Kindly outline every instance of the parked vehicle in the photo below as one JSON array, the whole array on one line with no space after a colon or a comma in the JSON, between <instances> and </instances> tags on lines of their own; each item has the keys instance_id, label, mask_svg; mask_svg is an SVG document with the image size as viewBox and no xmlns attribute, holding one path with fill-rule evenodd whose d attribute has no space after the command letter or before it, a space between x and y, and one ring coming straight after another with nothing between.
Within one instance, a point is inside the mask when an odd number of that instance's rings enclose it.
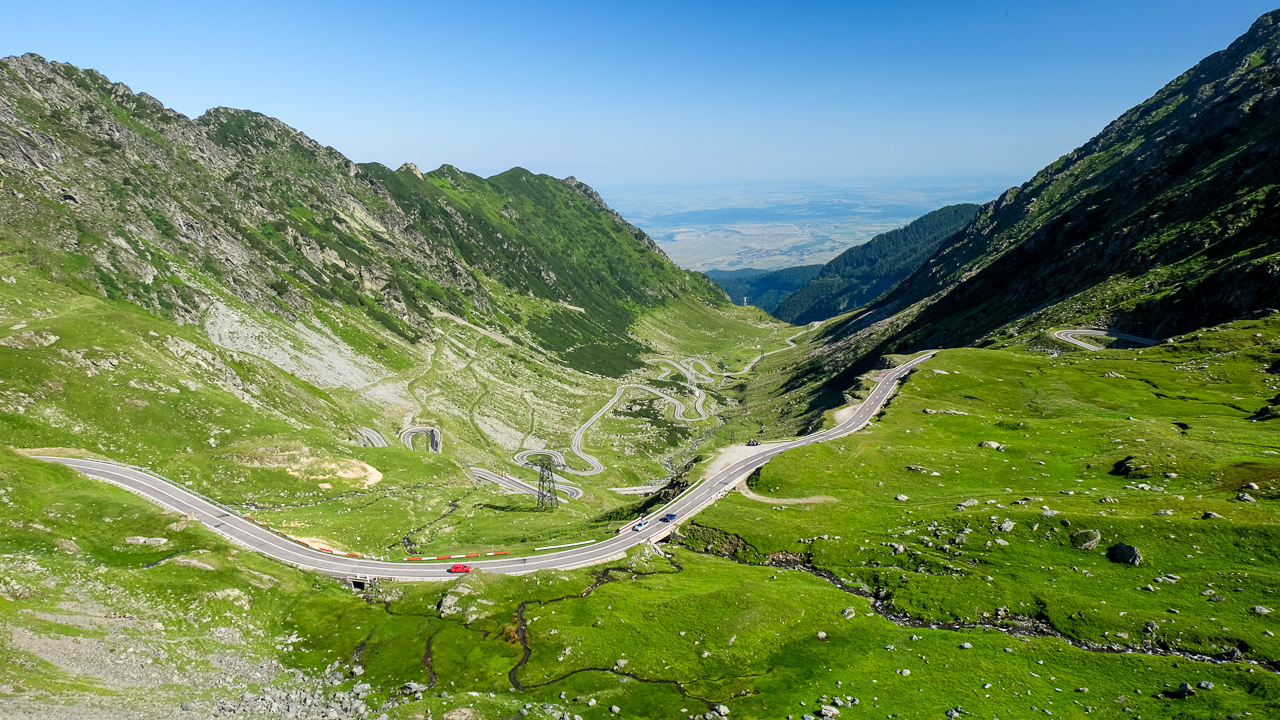
<instances>
[{"instance_id":1,"label":"parked vehicle","mask_svg":"<svg viewBox=\"0 0 1280 720\"><path fill-rule=\"evenodd\" d=\"M749 440L746 444L751 447L758 446L761 444L758 440L752 439L753 440Z\"/></svg>"},{"instance_id":2,"label":"parked vehicle","mask_svg":"<svg viewBox=\"0 0 1280 720\"><path fill-rule=\"evenodd\" d=\"M447 570L451 573L465 573L469 572L473 569L471 566L463 564L455 564Z\"/></svg>"},{"instance_id":3,"label":"parked vehicle","mask_svg":"<svg viewBox=\"0 0 1280 720\"><path fill-rule=\"evenodd\" d=\"M678 516L674 513L666 513L660 521L669 523L675 520Z\"/></svg>"}]
</instances>

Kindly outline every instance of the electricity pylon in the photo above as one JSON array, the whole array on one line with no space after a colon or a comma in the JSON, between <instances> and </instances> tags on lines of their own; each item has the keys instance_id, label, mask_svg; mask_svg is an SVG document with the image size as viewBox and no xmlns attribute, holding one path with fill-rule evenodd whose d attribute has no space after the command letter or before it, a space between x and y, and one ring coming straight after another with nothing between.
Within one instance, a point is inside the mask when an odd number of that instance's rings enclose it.
<instances>
[{"instance_id":1,"label":"electricity pylon","mask_svg":"<svg viewBox=\"0 0 1280 720\"><path fill-rule=\"evenodd\" d=\"M528 463L530 466L537 467L539 471L539 476L537 498L537 506L539 510L554 510L558 505L561 499L557 496L554 469L559 466L546 456L538 456L538 458Z\"/></svg>"}]
</instances>

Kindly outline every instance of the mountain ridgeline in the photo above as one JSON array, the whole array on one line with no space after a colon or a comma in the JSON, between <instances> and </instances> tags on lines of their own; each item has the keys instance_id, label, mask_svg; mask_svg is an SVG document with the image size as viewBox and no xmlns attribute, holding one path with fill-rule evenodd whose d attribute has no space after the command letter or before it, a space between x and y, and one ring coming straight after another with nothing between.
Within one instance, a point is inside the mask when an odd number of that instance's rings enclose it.
<instances>
[{"instance_id":1,"label":"mountain ridgeline","mask_svg":"<svg viewBox=\"0 0 1280 720\"><path fill-rule=\"evenodd\" d=\"M782 300L769 312L780 319L799 325L831 318L872 301L913 272L946 240L962 229L977 213L979 205L957 204L935 210L900 228L877 235L868 242L848 249L829 262L806 284Z\"/></svg>"},{"instance_id":2,"label":"mountain ridgeline","mask_svg":"<svg viewBox=\"0 0 1280 720\"><path fill-rule=\"evenodd\" d=\"M862 315L827 329L826 345L795 371L791 387L820 385L808 412L838 403L842 391L880 355L938 347L999 346L1032 341L1054 326L1103 326L1151 338L1162 338L1280 308L1280 129L1280 10L1265 14L1225 50L1213 54L1107 126L1094 138L980 209L975 218L938 248L924 263Z\"/></svg>"},{"instance_id":3,"label":"mountain ridgeline","mask_svg":"<svg viewBox=\"0 0 1280 720\"><path fill-rule=\"evenodd\" d=\"M447 165L425 175L408 163L395 172L378 164L357 164L277 120L249 111L216 108L192 120L95 72L29 55L0 59L0 199L0 244L51 276L88 292L126 300L181 323L200 324L211 306L236 302L294 323L336 302L362 311L368 319L410 343L432 336L432 318L446 313L535 348L576 369L616 376L638 366L646 347L627 332L640 315L679 297L720 306L724 293L702 276L675 267L644 232L626 222L587 185L515 169L485 180Z\"/></svg>"}]
</instances>

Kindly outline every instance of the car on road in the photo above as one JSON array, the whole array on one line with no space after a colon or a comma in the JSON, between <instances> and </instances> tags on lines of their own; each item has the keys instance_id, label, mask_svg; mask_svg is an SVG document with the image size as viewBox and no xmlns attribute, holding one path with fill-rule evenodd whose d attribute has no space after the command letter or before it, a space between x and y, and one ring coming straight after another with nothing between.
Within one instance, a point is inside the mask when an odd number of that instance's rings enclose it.
<instances>
[{"instance_id":1,"label":"car on road","mask_svg":"<svg viewBox=\"0 0 1280 720\"><path fill-rule=\"evenodd\" d=\"M632 528L633 531L639 531L648 524L648 519L641 516L636 522Z\"/></svg>"},{"instance_id":2,"label":"car on road","mask_svg":"<svg viewBox=\"0 0 1280 720\"><path fill-rule=\"evenodd\" d=\"M668 513L662 517L660 521L669 523L675 520L678 516L674 513Z\"/></svg>"},{"instance_id":3,"label":"car on road","mask_svg":"<svg viewBox=\"0 0 1280 720\"><path fill-rule=\"evenodd\" d=\"M460 574L469 572L473 569L471 566L463 564L455 564L449 568L447 572Z\"/></svg>"}]
</instances>

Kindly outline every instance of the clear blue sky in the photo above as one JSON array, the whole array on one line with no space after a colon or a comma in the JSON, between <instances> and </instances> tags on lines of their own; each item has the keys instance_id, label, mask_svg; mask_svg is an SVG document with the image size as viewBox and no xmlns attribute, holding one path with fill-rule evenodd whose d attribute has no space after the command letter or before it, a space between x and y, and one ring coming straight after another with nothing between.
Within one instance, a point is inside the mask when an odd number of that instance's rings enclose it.
<instances>
[{"instance_id":1,"label":"clear blue sky","mask_svg":"<svg viewBox=\"0 0 1280 720\"><path fill-rule=\"evenodd\" d=\"M1271 6L1251 0L952 1L810 2L361 2L87 2L11 3L0 26L0 56L29 52L100 71L194 118L213 105L247 108L275 116L357 161L415 162L427 170L446 162L486 176L513 166L602 184L1000 176L1023 178L1081 143L1204 56L1226 46Z\"/></svg>"}]
</instances>

